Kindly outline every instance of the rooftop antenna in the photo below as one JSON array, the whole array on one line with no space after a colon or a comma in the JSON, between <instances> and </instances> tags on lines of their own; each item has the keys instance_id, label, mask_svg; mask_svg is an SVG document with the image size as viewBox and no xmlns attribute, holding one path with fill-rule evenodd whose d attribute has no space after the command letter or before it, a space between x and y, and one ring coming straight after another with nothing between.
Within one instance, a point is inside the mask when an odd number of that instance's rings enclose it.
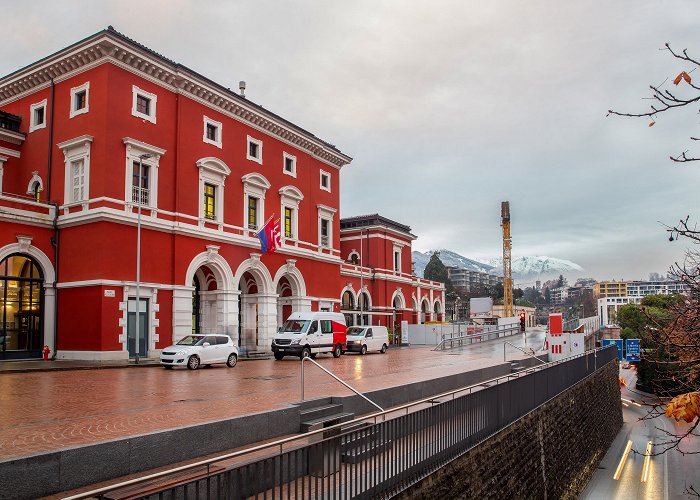
<instances>
[{"instance_id":1,"label":"rooftop antenna","mask_svg":"<svg viewBox=\"0 0 700 500\"><path fill-rule=\"evenodd\" d=\"M239 88L241 97L245 98L246 81L240 81L239 84Z\"/></svg>"}]
</instances>

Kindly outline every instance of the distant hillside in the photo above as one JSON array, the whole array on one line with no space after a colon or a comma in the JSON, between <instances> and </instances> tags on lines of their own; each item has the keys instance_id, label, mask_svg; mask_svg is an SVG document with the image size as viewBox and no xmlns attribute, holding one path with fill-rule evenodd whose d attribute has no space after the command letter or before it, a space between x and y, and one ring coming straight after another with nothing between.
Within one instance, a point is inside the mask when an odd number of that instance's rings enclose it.
<instances>
[{"instance_id":1,"label":"distant hillside","mask_svg":"<svg viewBox=\"0 0 700 500\"><path fill-rule=\"evenodd\" d=\"M574 262L562 259L544 256L524 256L512 258L512 273L515 281L525 281L544 280L564 274L582 272L583 268ZM487 264L470 259L449 250L443 249L439 250L441 261L447 266L483 272L502 276L502 258L498 257L490 260ZM412 257L415 264L415 272L417 276L421 277L433 251L422 253L414 250Z\"/></svg>"}]
</instances>

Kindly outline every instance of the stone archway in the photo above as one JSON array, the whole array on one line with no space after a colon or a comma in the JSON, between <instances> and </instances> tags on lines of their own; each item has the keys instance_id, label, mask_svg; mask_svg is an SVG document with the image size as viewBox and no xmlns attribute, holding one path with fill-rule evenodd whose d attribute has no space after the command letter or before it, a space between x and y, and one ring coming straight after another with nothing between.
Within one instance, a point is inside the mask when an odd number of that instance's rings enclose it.
<instances>
[{"instance_id":1,"label":"stone archway","mask_svg":"<svg viewBox=\"0 0 700 500\"><path fill-rule=\"evenodd\" d=\"M276 273L273 281L277 295L277 322L275 328L286 320L292 312L311 310L311 299L307 297L305 281L302 274L295 265L296 261L292 259L288 259L286 264L280 267Z\"/></svg>"},{"instance_id":2,"label":"stone archway","mask_svg":"<svg viewBox=\"0 0 700 500\"><path fill-rule=\"evenodd\" d=\"M430 316L429 316L431 312L430 305L427 299L423 299L421 302L420 321L423 325L426 321L429 321Z\"/></svg>"},{"instance_id":3,"label":"stone archway","mask_svg":"<svg viewBox=\"0 0 700 500\"><path fill-rule=\"evenodd\" d=\"M206 245L207 251L199 254L193 258L185 274L184 285L173 290L173 343L194 332L199 333L222 333L230 336L237 343L237 323L238 309L237 292L233 285L234 281L232 270L224 258L218 254L219 247L214 245Z\"/></svg>"},{"instance_id":4,"label":"stone archway","mask_svg":"<svg viewBox=\"0 0 700 500\"><path fill-rule=\"evenodd\" d=\"M43 279L42 287L43 299L41 327L43 338L43 344L48 345L52 352L56 352L55 329L55 309L56 305L55 296L55 271L52 262L44 252L31 244L32 238L28 236L17 236L18 243L10 244L0 248L0 262L15 254L32 259L40 269Z\"/></svg>"},{"instance_id":5,"label":"stone archway","mask_svg":"<svg viewBox=\"0 0 700 500\"><path fill-rule=\"evenodd\" d=\"M404 319L405 302L405 298L400 288L399 288L393 293L392 304L392 311L391 326L394 342L398 344L401 331L401 323Z\"/></svg>"},{"instance_id":6,"label":"stone archway","mask_svg":"<svg viewBox=\"0 0 700 500\"><path fill-rule=\"evenodd\" d=\"M355 325L355 315L356 309L355 305L357 302L354 290L349 283L343 290L341 294L341 313L343 313L345 318L346 326L351 326Z\"/></svg>"},{"instance_id":7,"label":"stone archway","mask_svg":"<svg viewBox=\"0 0 700 500\"><path fill-rule=\"evenodd\" d=\"M250 356L256 354L269 353L271 349L271 342L277 326L277 293L272 293L275 289L272 278L267 268L260 260L260 254L251 254L251 257L240 264L234 276L234 280L238 293L238 335L241 354Z\"/></svg>"}]
</instances>

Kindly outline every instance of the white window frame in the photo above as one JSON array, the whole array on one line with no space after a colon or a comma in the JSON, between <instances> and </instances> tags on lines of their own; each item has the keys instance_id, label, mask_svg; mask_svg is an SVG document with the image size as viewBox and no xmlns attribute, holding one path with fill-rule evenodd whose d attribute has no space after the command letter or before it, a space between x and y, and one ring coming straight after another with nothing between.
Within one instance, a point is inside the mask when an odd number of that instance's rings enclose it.
<instances>
[{"instance_id":1,"label":"white window frame","mask_svg":"<svg viewBox=\"0 0 700 500\"><path fill-rule=\"evenodd\" d=\"M283 173L292 177L297 178L297 157L286 152L283 152ZM287 160L290 160L292 165L292 171L286 171L286 166Z\"/></svg>"},{"instance_id":2,"label":"white window frame","mask_svg":"<svg viewBox=\"0 0 700 500\"><path fill-rule=\"evenodd\" d=\"M141 118L154 124L156 124L156 117L157 95L146 91L132 84L132 115L136 117ZM145 114L138 111L137 106L138 95L150 99L151 106L150 107L150 114Z\"/></svg>"},{"instance_id":3,"label":"white window frame","mask_svg":"<svg viewBox=\"0 0 700 500\"><path fill-rule=\"evenodd\" d=\"M65 206L83 204L85 207L89 200L90 172L90 153L93 136L89 135L83 135L58 144L58 148L62 151L64 155L65 173L64 198L63 202ZM84 187L82 200L73 200L73 174L72 169L73 163L78 161L83 161L84 174L83 175L83 183Z\"/></svg>"},{"instance_id":4,"label":"white window frame","mask_svg":"<svg viewBox=\"0 0 700 500\"><path fill-rule=\"evenodd\" d=\"M298 231L299 210L300 204L304 197L302 192L294 186L283 186L279 191L281 202L280 204L281 235L283 241L298 242L300 239ZM292 237L289 238L285 237L285 219L284 221L286 207L292 209Z\"/></svg>"},{"instance_id":5,"label":"white window frame","mask_svg":"<svg viewBox=\"0 0 700 500\"><path fill-rule=\"evenodd\" d=\"M208 157L197 160L196 164L199 169L199 206L198 219L201 226L207 221L223 224L224 218L224 193L225 181L231 172L230 168L220 159L212 157ZM215 186L215 217L212 219L205 217L204 208L204 200L205 184L209 184Z\"/></svg>"},{"instance_id":6,"label":"white window frame","mask_svg":"<svg viewBox=\"0 0 700 500\"><path fill-rule=\"evenodd\" d=\"M48 118L47 99L41 101L30 105L30 122L29 133L33 132L37 130L45 128L47 125ZM35 119L36 111L42 107L44 111L43 116L43 123L37 124Z\"/></svg>"},{"instance_id":7,"label":"white window frame","mask_svg":"<svg viewBox=\"0 0 700 500\"><path fill-rule=\"evenodd\" d=\"M330 173L323 170L320 170L319 186L321 190L324 190L328 192L331 192L331 175ZM327 185L325 188L323 185L323 181L324 177L327 178Z\"/></svg>"},{"instance_id":8,"label":"white window frame","mask_svg":"<svg viewBox=\"0 0 700 500\"><path fill-rule=\"evenodd\" d=\"M90 81L76 87L71 88L70 93L70 108L69 119L79 115L89 113L89 93ZM76 95L83 91L85 92L85 107L80 109L76 109Z\"/></svg>"},{"instance_id":9,"label":"white window frame","mask_svg":"<svg viewBox=\"0 0 700 500\"><path fill-rule=\"evenodd\" d=\"M203 142L209 144L213 145L221 149L222 147L222 138L223 126L221 122L212 119L204 115L203 118ZM208 125L215 127L217 132L216 135L216 140L209 139L207 136L207 129Z\"/></svg>"},{"instance_id":10,"label":"white window frame","mask_svg":"<svg viewBox=\"0 0 700 500\"><path fill-rule=\"evenodd\" d=\"M157 209L158 193L158 169L161 156L165 154L167 150L127 137L122 140L126 147L125 186L125 210L130 211L132 206L136 205L132 197L133 169L134 162L138 162L141 155L150 154L151 156L142 160L142 165L147 165L150 167L149 184L149 204L142 206L153 210Z\"/></svg>"},{"instance_id":11,"label":"white window frame","mask_svg":"<svg viewBox=\"0 0 700 500\"><path fill-rule=\"evenodd\" d=\"M333 249L333 222L335 214L337 210L331 207L325 205L317 204L318 216L318 247L319 251L322 249ZM322 244L322 235L321 231L322 227L322 220L328 220L328 245Z\"/></svg>"},{"instance_id":12,"label":"white window frame","mask_svg":"<svg viewBox=\"0 0 700 500\"><path fill-rule=\"evenodd\" d=\"M398 273L402 273L402 246L394 244L393 247L393 263L394 271ZM396 258L398 254L398 259Z\"/></svg>"},{"instance_id":13,"label":"white window frame","mask_svg":"<svg viewBox=\"0 0 700 500\"><path fill-rule=\"evenodd\" d=\"M262 165L262 161L263 153L262 155L263 141L256 139L249 135L247 135L246 150L246 158L249 160L254 161ZM257 144L258 150L258 157L254 157L250 155L250 144Z\"/></svg>"},{"instance_id":14,"label":"white window frame","mask_svg":"<svg viewBox=\"0 0 700 500\"><path fill-rule=\"evenodd\" d=\"M262 223L265 219L265 198L266 192L271 186L270 182L262 175L258 173L245 174L241 179L244 187L243 208L243 224L244 234L253 233L249 236L255 236L260 229ZM257 217L256 224L257 230L249 229L248 224L248 201L251 196L259 200L256 217Z\"/></svg>"}]
</instances>

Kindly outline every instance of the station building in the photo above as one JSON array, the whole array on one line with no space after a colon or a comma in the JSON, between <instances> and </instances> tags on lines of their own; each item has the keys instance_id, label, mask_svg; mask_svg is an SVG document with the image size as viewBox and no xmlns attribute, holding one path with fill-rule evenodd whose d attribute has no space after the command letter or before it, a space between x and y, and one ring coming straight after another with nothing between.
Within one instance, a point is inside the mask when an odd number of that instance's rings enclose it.
<instances>
[{"instance_id":1,"label":"station building","mask_svg":"<svg viewBox=\"0 0 700 500\"><path fill-rule=\"evenodd\" d=\"M410 228L377 216L340 220L340 172L353 160L331 144L236 93L108 28L0 79L0 359L39 358L45 344L57 358L105 360L157 355L159 350L191 332L228 333L248 356L268 353L276 326L294 310L344 311L348 321L391 325L402 319L414 322L443 319L444 286L412 276ZM256 231L272 216L280 219L282 245L276 252L262 255ZM136 320L141 333L136 346Z\"/></svg>"}]
</instances>

